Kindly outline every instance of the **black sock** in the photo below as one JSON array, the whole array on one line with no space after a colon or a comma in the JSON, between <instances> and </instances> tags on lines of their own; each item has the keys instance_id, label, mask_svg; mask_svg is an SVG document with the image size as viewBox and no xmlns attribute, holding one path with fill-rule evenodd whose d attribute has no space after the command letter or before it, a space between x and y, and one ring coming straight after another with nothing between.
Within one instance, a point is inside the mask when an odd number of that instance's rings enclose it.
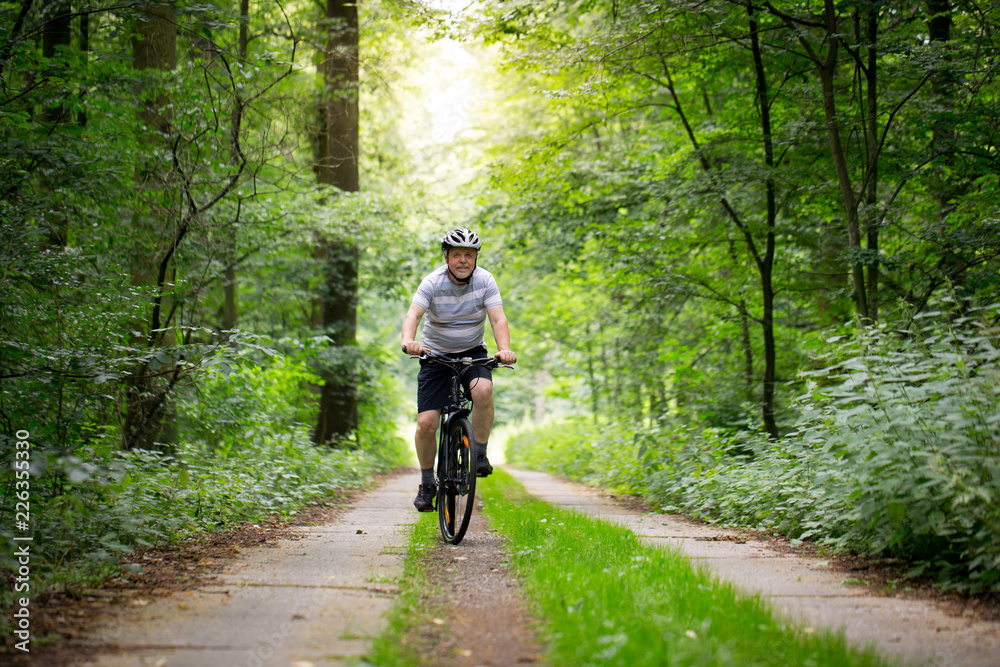
<instances>
[{"instance_id":1,"label":"black sock","mask_svg":"<svg viewBox=\"0 0 1000 667\"><path fill-rule=\"evenodd\" d=\"M434 471L433 467L425 469L421 469L421 484L426 485L430 485L434 483Z\"/></svg>"},{"instance_id":2,"label":"black sock","mask_svg":"<svg viewBox=\"0 0 1000 667\"><path fill-rule=\"evenodd\" d=\"M477 449L477 456L480 458L487 456L487 451L488 443L479 443L478 441L476 445Z\"/></svg>"}]
</instances>

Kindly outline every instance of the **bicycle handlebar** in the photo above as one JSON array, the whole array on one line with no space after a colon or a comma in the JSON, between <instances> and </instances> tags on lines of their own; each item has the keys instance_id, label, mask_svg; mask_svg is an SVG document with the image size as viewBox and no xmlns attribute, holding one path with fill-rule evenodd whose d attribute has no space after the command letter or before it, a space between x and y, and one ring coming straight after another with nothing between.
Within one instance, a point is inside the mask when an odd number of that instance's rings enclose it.
<instances>
[{"instance_id":1,"label":"bicycle handlebar","mask_svg":"<svg viewBox=\"0 0 1000 667\"><path fill-rule=\"evenodd\" d=\"M472 357L452 358L426 353L419 355L407 355L412 359L416 359L435 362L451 366L463 365L467 366L480 365L490 369L498 368L499 367L512 369L514 365L502 364L497 356L491 357ZM405 347L403 351L405 354Z\"/></svg>"}]
</instances>

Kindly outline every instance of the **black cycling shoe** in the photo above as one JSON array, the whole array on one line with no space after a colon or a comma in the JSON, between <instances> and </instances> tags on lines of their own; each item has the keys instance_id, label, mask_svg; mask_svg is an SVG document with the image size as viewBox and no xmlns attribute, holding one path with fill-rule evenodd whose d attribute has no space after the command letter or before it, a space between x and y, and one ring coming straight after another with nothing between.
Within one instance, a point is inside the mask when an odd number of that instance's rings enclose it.
<instances>
[{"instance_id":1,"label":"black cycling shoe","mask_svg":"<svg viewBox=\"0 0 1000 667\"><path fill-rule=\"evenodd\" d=\"M488 459L485 455L478 458L478 463L476 473L477 477L487 477L493 472L493 468Z\"/></svg>"},{"instance_id":2,"label":"black cycling shoe","mask_svg":"<svg viewBox=\"0 0 1000 667\"><path fill-rule=\"evenodd\" d=\"M428 485L420 484L418 489L418 493L413 503L416 509L421 512L429 512L434 511L434 503L437 493L437 485L432 483Z\"/></svg>"}]
</instances>

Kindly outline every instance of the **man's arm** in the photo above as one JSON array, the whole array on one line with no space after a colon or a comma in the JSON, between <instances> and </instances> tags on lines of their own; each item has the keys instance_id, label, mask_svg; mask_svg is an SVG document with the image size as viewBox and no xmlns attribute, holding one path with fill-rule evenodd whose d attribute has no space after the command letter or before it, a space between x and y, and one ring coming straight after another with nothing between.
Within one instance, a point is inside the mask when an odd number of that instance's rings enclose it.
<instances>
[{"instance_id":1,"label":"man's arm","mask_svg":"<svg viewBox=\"0 0 1000 667\"><path fill-rule=\"evenodd\" d=\"M408 354L413 355L420 355L424 352L421 343L415 340L418 325L425 312L424 308L412 302L404 318L401 335L403 347Z\"/></svg>"},{"instance_id":2,"label":"man's arm","mask_svg":"<svg viewBox=\"0 0 1000 667\"><path fill-rule=\"evenodd\" d=\"M501 304L487 308L487 313L490 323L498 348L498 356L501 362L508 365L515 363L517 358L514 352L510 348L510 340L509 325Z\"/></svg>"}]
</instances>

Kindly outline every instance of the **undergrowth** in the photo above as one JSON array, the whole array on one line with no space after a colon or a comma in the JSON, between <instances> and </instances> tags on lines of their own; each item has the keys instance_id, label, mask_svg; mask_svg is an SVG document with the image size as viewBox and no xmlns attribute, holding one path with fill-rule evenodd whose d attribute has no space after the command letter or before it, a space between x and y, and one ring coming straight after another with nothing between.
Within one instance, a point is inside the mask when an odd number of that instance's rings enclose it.
<instances>
[{"instance_id":1,"label":"undergrowth","mask_svg":"<svg viewBox=\"0 0 1000 667\"><path fill-rule=\"evenodd\" d=\"M645 495L663 508L730 524L775 530L793 539L812 539L841 551L901 558L912 563L911 575L932 574L943 588L972 592L1000 590L1000 357L994 308L952 321L930 312L923 327L859 329L848 339L828 339L829 354L816 362L822 368L803 374L808 390L793 403L800 417L788 434L773 443L762 433L677 428L637 429L620 424L598 429L578 423L523 432L508 444L508 458L518 464L544 469L577 480Z\"/></svg>"},{"instance_id":2,"label":"undergrowth","mask_svg":"<svg viewBox=\"0 0 1000 667\"><path fill-rule=\"evenodd\" d=\"M159 451L143 450L122 451L115 432L98 433L69 452L54 450L36 451L31 462L30 490L32 573L30 597L36 599L42 592L94 580L113 572L121 555L136 549L169 542L189 534L218 530L238 521L290 514L310 501L369 484L375 474L405 462L405 444L393 434L391 416L369 410L358 440L343 448L317 447L311 443L306 419L314 403L307 384L315 380L302 361L278 356L262 363L251 363L205 380L178 402L179 440ZM7 542L13 537L13 496L5 492L0 510L0 540ZM7 585L0 593L0 609L13 604L15 586ZM7 572L17 571L9 548L0 557ZM12 458L13 447L3 450Z\"/></svg>"}]
</instances>

